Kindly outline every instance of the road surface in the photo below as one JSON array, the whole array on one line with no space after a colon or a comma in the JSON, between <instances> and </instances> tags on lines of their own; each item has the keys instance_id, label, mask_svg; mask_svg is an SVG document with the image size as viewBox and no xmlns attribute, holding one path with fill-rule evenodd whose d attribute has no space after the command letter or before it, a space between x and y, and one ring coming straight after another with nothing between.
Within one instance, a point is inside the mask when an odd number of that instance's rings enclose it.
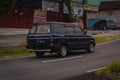
<instances>
[{"instance_id":1,"label":"road surface","mask_svg":"<svg viewBox=\"0 0 120 80\"><path fill-rule=\"evenodd\" d=\"M117 60L120 60L120 40L116 40L111 42L97 45L95 49L95 53L93 54L92 54L81 52L74 53L64 58L60 58L56 56L47 56L42 58L38 58L34 56L32 57L22 58L14 59L0 60L0 80L70 80L72 77L75 80L75 76L79 76L82 74L88 73L96 70L104 68L106 65Z\"/></svg>"}]
</instances>

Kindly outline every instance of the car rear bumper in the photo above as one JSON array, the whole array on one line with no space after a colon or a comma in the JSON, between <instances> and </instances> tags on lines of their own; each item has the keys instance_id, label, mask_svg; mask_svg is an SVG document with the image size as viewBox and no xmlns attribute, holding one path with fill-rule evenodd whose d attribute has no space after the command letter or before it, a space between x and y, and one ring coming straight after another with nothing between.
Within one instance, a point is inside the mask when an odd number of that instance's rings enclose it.
<instances>
[{"instance_id":1,"label":"car rear bumper","mask_svg":"<svg viewBox=\"0 0 120 80\"><path fill-rule=\"evenodd\" d=\"M51 52L51 50L50 49L46 49L38 50L32 49L28 49L29 52Z\"/></svg>"},{"instance_id":2,"label":"car rear bumper","mask_svg":"<svg viewBox=\"0 0 120 80\"><path fill-rule=\"evenodd\" d=\"M54 46L46 47L42 47L38 46L40 47L32 46L33 47L29 46L26 46L27 50L30 52L54 52L59 50L60 46L58 46L52 45Z\"/></svg>"}]
</instances>

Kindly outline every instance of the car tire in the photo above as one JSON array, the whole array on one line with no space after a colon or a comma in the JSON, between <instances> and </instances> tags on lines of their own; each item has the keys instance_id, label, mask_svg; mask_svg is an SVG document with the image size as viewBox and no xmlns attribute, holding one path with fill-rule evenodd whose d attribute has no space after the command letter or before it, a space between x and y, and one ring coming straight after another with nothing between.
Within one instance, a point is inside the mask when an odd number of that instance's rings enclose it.
<instances>
[{"instance_id":1,"label":"car tire","mask_svg":"<svg viewBox=\"0 0 120 80\"><path fill-rule=\"evenodd\" d=\"M95 47L93 43L90 43L86 49L87 52L92 53L94 52L94 49Z\"/></svg>"},{"instance_id":2,"label":"car tire","mask_svg":"<svg viewBox=\"0 0 120 80\"><path fill-rule=\"evenodd\" d=\"M35 52L36 56L40 58L44 56L44 52Z\"/></svg>"},{"instance_id":3,"label":"car tire","mask_svg":"<svg viewBox=\"0 0 120 80\"><path fill-rule=\"evenodd\" d=\"M58 52L58 55L62 57L65 57L67 54L67 50L66 46L62 46Z\"/></svg>"}]
</instances>

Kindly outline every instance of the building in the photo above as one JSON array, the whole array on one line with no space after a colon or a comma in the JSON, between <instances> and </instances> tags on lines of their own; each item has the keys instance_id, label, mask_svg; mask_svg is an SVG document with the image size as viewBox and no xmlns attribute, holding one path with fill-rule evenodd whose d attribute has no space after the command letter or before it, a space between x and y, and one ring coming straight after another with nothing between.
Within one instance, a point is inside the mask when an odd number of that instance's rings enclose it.
<instances>
[{"instance_id":1,"label":"building","mask_svg":"<svg viewBox=\"0 0 120 80\"><path fill-rule=\"evenodd\" d=\"M46 21L62 22L70 22L69 12L67 6L59 0L58 1L50 0L16 0L16 3L15 8L12 13L10 17L6 18L0 18L0 27L9 28L30 28L31 24L32 24L34 19L33 20L34 16L34 10L36 9L47 10ZM82 0L75 0L75 2L81 1L82 3Z\"/></svg>"},{"instance_id":2,"label":"building","mask_svg":"<svg viewBox=\"0 0 120 80\"><path fill-rule=\"evenodd\" d=\"M114 1L110 0L112 1L107 1L101 2L101 4L99 6L99 11L98 12L94 12L88 11L88 15L87 13L88 21L90 19L94 20L91 22L91 25L89 21L88 22L88 27L93 27L98 21L105 20L111 20L115 22L118 28L119 26L120 28L120 15L119 17L120 10L120 6L119 8L120 2L116 1Z\"/></svg>"}]
</instances>

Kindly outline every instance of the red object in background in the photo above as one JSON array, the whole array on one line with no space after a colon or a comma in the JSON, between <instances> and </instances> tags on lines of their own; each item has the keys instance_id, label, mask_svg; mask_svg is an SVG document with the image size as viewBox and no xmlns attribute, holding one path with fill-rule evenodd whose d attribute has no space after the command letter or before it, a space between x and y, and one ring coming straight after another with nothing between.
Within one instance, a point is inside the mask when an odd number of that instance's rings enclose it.
<instances>
[{"instance_id":1,"label":"red object in background","mask_svg":"<svg viewBox=\"0 0 120 80\"><path fill-rule=\"evenodd\" d=\"M7 28L29 28L33 21L33 12L34 8L30 6L24 5L16 5L16 8L14 9L12 14L10 14L12 15L7 18L0 18L0 27Z\"/></svg>"},{"instance_id":2,"label":"red object in background","mask_svg":"<svg viewBox=\"0 0 120 80\"><path fill-rule=\"evenodd\" d=\"M37 7L26 5L16 5L16 8L15 9L9 18L3 18L5 19L1 18L0 19L0 27L7 28L30 28L31 26L32 23L33 25L34 10L35 9L37 9ZM42 21L45 20L45 21L54 22L70 22L69 15L70 14L65 14L57 12L51 11L47 11L46 14L47 12L46 16L48 17L42 19Z\"/></svg>"},{"instance_id":3,"label":"red object in background","mask_svg":"<svg viewBox=\"0 0 120 80\"><path fill-rule=\"evenodd\" d=\"M46 10L36 9L35 11L34 9L34 14L33 23L37 23L46 22L47 12Z\"/></svg>"},{"instance_id":4,"label":"red object in background","mask_svg":"<svg viewBox=\"0 0 120 80\"><path fill-rule=\"evenodd\" d=\"M76 22L76 24L81 25L79 26L84 27L84 23L82 22Z\"/></svg>"},{"instance_id":5,"label":"red object in background","mask_svg":"<svg viewBox=\"0 0 120 80\"><path fill-rule=\"evenodd\" d=\"M47 11L47 21L56 22L70 22L69 15L70 14L66 14L52 11Z\"/></svg>"}]
</instances>

